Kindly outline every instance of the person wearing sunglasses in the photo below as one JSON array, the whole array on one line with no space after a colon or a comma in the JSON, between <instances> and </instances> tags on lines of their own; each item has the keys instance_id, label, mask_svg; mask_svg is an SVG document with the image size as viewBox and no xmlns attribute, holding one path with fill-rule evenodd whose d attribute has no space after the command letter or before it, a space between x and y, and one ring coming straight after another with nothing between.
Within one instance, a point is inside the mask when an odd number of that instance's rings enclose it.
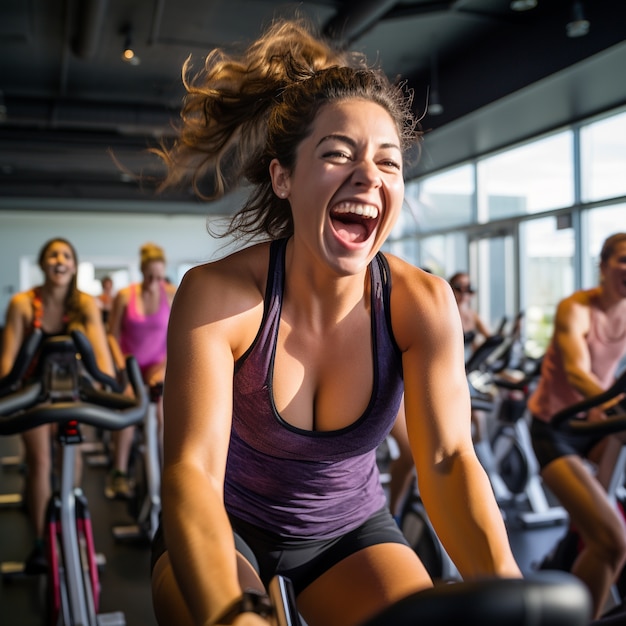
<instances>
[{"instance_id":1,"label":"person wearing sunglasses","mask_svg":"<svg viewBox=\"0 0 626 626\"><path fill-rule=\"evenodd\" d=\"M458 308L464 335L465 357L466 363L479 345L491 335L489 328L472 305L472 297L476 292L471 284L469 275L465 272L459 271L450 277L449 282L452 288ZM483 440L487 432L487 416L484 412L473 409L471 415L473 434L475 443Z\"/></svg>"},{"instance_id":2,"label":"person wearing sunglasses","mask_svg":"<svg viewBox=\"0 0 626 626\"><path fill-rule=\"evenodd\" d=\"M475 293L475 290L471 284L469 275L464 272L457 272L448 280L451 286L455 297L461 318L462 327L464 335L464 342L466 350L465 356L467 360L482 341L492 334L486 324L480 317L472 305L472 297Z\"/></svg>"}]
</instances>

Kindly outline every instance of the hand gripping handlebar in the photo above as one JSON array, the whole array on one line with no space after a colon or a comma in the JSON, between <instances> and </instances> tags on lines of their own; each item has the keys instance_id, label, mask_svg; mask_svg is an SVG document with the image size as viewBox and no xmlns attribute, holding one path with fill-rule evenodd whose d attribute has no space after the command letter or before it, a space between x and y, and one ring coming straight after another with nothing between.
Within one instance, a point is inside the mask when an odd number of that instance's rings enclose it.
<instances>
[{"instance_id":1,"label":"hand gripping handlebar","mask_svg":"<svg viewBox=\"0 0 626 626\"><path fill-rule=\"evenodd\" d=\"M121 393L119 382L98 369L90 343L82 333L75 331L68 335L45 338L37 328L25 341L19 352L11 372L0 380L0 435L12 435L47 423L75 421L108 430L118 430L140 422L145 414L149 402L139 367L134 357L128 357L126 363L129 381L134 393L132 397ZM104 386L101 390L94 387L91 379L101 382ZM79 374L79 362L91 378ZM36 363L32 377L24 378L25 374Z\"/></svg>"},{"instance_id":2,"label":"hand gripping handlebar","mask_svg":"<svg viewBox=\"0 0 626 626\"><path fill-rule=\"evenodd\" d=\"M604 392L576 403L556 413L549 422L551 426L566 433L587 436L607 435L621 431L626 430L626 413L623 409L623 402L613 407L606 412L608 416L606 420L590 422L580 418L579 414L609 401L626 392L626 370L616 380L611 387Z\"/></svg>"}]
</instances>

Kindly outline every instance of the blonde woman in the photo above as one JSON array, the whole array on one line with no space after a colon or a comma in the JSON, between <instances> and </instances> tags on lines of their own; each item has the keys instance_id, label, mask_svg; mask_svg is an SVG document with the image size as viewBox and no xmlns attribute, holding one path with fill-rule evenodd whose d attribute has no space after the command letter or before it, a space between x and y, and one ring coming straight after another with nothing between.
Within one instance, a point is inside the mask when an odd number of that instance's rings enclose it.
<instances>
[{"instance_id":1,"label":"blonde woman","mask_svg":"<svg viewBox=\"0 0 626 626\"><path fill-rule=\"evenodd\" d=\"M146 384L151 385L162 382L164 378L167 353L166 344L167 330L171 306L176 288L166 280L166 258L163 249L154 243L145 243L140 250L140 267L143 281L128 286L120 290L114 300L109 322L109 332L118 342L123 355L132 355L136 358ZM132 483L128 475L128 466L134 431L134 426L114 433L114 449L113 466L105 488L105 495L109 498L129 498L132 494ZM162 401L158 400L157 415L159 423L159 431L162 432Z\"/></svg>"}]
</instances>

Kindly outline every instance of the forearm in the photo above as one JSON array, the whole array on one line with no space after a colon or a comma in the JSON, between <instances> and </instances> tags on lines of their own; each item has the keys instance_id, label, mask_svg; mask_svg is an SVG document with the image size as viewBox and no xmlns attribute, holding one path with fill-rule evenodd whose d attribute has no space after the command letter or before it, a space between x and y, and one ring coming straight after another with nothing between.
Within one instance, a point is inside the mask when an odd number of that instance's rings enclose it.
<instances>
[{"instance_id":1,"label":"forearm","mask_svg":"<svg viewBox=\"0 0 626 626\"><path fill-rule=\"evenodd\" d=\"M605 390L602 385L601 382L593 372L574 367L566 368L566 374L569 384L585 398L589 398L597 395L601 393Z\"/></svg>"},{"instance_id":2,"label":"forearm","mask_svg":"<svg viewBox=\"0 0 626 626\"><path fill-rule=\"evenodd\" d=\"M162 485L163 511L163 529L170 559L176 579L195 621L198 625L209 623L242 593L238 580L233 534L219 493L200 469L190 464L181 464L165 468Z\"/></svg>"},{"instance_id":3,"label":"forearm","mask_svg":"<svg viewBox=\"0 0 626 626\"><path fill-rule=\"evenodd\" d=\"M522 577L511 551L502 515L497 505L487 476L474 453L470 452L450 458L436 468L424 485L420 484L420 491L432 522L446 550L455 563L465 580L487 576L510 577Z\"/></svg>"}]
</instances>

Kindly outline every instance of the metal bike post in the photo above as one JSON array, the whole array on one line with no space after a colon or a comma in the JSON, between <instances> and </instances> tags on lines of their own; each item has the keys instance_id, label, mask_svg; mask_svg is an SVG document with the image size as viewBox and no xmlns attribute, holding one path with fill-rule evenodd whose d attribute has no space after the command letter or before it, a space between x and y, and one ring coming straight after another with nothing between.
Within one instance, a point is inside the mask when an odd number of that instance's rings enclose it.
<instances>
[{"instance_id":1,"label":"metal bike post","mask_svg":"<svg viewBox=\"0 0 626 626\"><path fill-rule=\"evenodd\" d=\"M160 493L160 478L161 474L160 449L158 433L157 402L150 402L146 415L144 427L145 441L145 459L144 463L145 467L149 501L150 499L150 511L149 530L151 539L156 531L159 521L158 519L161 508Z\"/></svg>"},{"instance_id":2,"label":"metal bike post","mask_svg":"<svg viewBox=\"0 0 626 626\"><path fill-rule=\"evenodd\" d=\"M92 626L95 622L95 616L90 616L87 607L84 588L83 572L81 563L76 524L76 506L74 488L76 452L76 445L61 445L62 463L61 486L60 494L61 504L61 525L62 549L65 566L65 574L71 614L64 622L73 626Z\"/></svg>"}]
</instances>

